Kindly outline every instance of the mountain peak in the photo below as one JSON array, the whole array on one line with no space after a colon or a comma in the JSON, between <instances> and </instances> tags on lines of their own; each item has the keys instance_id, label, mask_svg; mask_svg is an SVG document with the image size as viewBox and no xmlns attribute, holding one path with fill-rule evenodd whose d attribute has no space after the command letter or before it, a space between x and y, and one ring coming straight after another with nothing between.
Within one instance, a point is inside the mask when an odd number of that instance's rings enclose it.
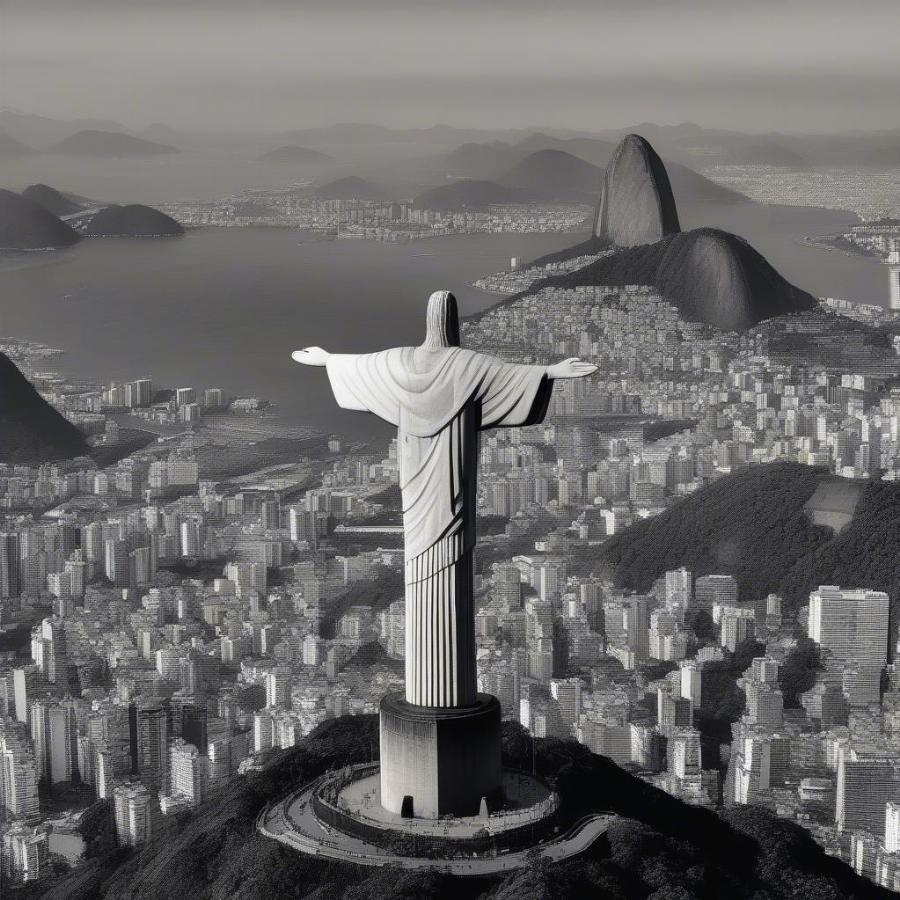
<instances>
[{"instance_id":1,"label":"mountain peak","mask_svg":"<svg viewBox=\"0 0 900 900\"><path fill-rule=\"evenodd\" d=\"M666 236L681 231L677 211L669 179L663 162L646 139L636 134L629 134L618 144L606 169L601 200L596 212L594 234L619 246L629 247L656 242Z\"/></svg>"}]
</instances>

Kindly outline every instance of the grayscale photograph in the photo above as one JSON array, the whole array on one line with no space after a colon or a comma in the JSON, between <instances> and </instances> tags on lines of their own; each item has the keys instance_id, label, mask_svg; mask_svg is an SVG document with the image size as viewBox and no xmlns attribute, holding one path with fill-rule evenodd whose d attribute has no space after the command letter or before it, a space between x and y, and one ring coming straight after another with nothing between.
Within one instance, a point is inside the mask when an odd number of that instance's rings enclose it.
<instances>
[{"instance_id":1,"label":"grayscale photograph","mask_svg":"<svg viewBox=\"0 0 900 900\"><path fill-rule=\"evenodd\" d=\"M77 0L0 0L0 899L24 900L900 900L900 2L893 0Z\"/></svg>"}]
</instances>

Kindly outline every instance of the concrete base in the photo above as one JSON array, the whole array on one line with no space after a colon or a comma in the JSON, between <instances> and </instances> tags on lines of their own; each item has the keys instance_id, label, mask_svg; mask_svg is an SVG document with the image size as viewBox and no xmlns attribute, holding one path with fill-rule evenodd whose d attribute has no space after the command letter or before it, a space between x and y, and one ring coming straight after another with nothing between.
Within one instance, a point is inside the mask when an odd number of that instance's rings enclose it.
<instances>
[{"instance_id":1,"label":"concrete base","mask_svg":"<svg viewBox=\"0 0 900 900\"><path fill-rule=\"evenodd\" d=\"M456 708L425 707L408 704L401 693L387 695L382 699L380 713L380 791L382 806L391 813L434 819L443 815L470 816L479 814L482 798L487 798L489 804L497 799L501 791L501 709L496 697L478 693L475 705Z\"/></svg>"}]
</instances>

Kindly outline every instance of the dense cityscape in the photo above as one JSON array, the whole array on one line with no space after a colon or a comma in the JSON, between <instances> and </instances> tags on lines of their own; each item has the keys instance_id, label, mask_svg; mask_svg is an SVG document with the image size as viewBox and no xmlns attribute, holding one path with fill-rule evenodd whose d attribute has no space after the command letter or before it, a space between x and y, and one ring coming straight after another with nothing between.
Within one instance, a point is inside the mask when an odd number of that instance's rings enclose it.
<instances>
[{"instance_id":1,"label":"dense cityscape","mask_svg":"<svg viewBox=\"0 0 900 900\"><path fill-rule=\"evenodd\" d=\"M345 240L364 239L396 242L447 234L569 232L576 231L590 213L590 207L578 204L517 203L477 205L473 208L456 210L421 208L409 201L364 200L350 197L343 199L320 199L298 189L293 190L244 192L235 197L209 202L178 202L160 205L161 209L185 225L231 227L262 226L306 229L327 238Z\"/></svg>"},{"instance_id":2,"label":"dense cityscape","mask_svg":"<svg viewBox=\"0 0 900 900\"><path fill-rule=\"evenodd\" d=\"M741 467L786 460L827 469L835 478L812 516L835 528L851 513L863 479L900 480L900 391L888 385L899 362L896 314L832 299L775 332L764 324L741 334L687 321L651 287L541 289L504 303L464 326L464 345L523 363L578 356L601 366L596 378L557 385L546 424L492 432L481 442L478 510L482 523L476 579L479 688L500 698L504 718L518 721L536 737L571 737L686 802L702 806L763 805L806 826L826 850L882 884L894 886L900 852L900 761L893 739L900 686L888 661L888 595L864 585L821 586L796 613L777 596L744 596L732 574L674 568L641 594L625 589L591 564L591 548ZM38 879L53 859L76 865L85 846L77 826L84 809L97 800L111 802L119 843L140 846L168 816L195 805L260 764L271 749L291 747L327 718L376 711L380 696L401 684L405 626L396 441L383 450L342 448L341 442L275 423L260 398L231 398L215 387L156 388L150 376L123 384L84 384L42 370L55 350L9 339L2 344L48 400L91 437L93 459L33 467L6 464L0 470L0 586L7 667L1 683L3 804L9 816L3 839L5 871L15 879ZM488 276L478 285L507 295L523 290L541 277L581 267L594 256ZM702 722L721 697L723 674L746 703L727 740L712 741ZM821 657L812 684L786 709L779 671L812 651ZM854 352L855 323L889 335L877 353L863 341ZM29 642L31 662L22 665L15 651Z\"/></svg>"}]
</instances>

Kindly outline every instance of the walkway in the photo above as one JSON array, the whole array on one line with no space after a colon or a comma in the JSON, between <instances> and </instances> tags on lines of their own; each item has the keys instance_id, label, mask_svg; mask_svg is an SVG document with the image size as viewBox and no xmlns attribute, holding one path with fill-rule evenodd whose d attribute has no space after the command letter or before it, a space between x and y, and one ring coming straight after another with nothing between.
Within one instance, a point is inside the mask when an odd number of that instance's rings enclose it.
<instances>
[{"instance_id":1,"label":"walkway","mask_svg":"<svg viewBox=\"0 0 900 900\"><path fill-rule=\"evenodd\" d=\"M386 850L335 830L320 822L313 813L310 801L313 793L320 783L320 779L263 810L257 821L257 829L261 834L305 854L373 867L394 866L409 870L434 870L458 876L489 876L518 869L527 865L530 853L535 849L548 860L559 861L582 853L605 832L614 816L600 813L584 817L564 834L529 849L492 856L451 859L433 859L392 855Z\"/></svg>"}]
</instances>

